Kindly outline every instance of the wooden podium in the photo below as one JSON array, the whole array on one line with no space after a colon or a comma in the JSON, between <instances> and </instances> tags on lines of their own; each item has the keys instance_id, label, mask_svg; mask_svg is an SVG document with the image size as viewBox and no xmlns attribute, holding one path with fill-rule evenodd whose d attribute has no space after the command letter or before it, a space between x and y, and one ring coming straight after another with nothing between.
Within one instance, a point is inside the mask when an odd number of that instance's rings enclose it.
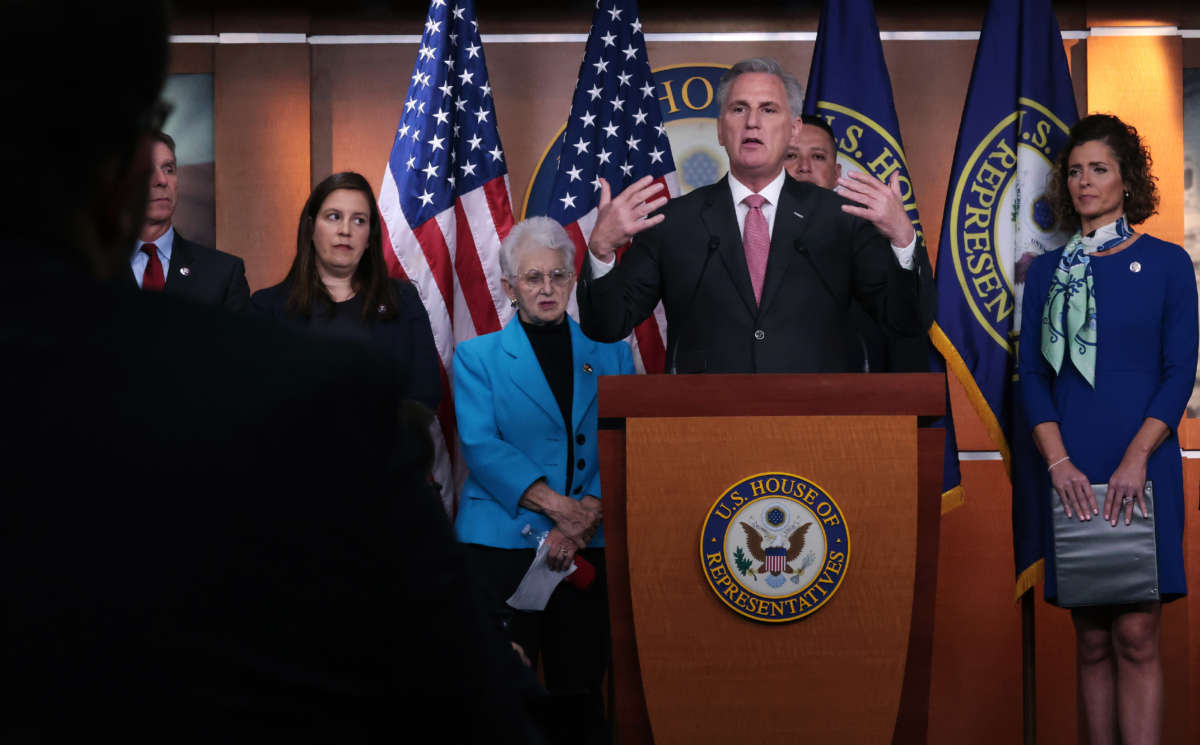
<instances>
[{"instance_id":1,"label":"wooden podium","mask_svg":"<svg viewBox=\"0 0 1200 745\"><path fill-rule=\"evenodd\" d=\"M943 376L933 374L719 375L602 377L599 381L600 448L613 652L613 719L619 745L770 743L925 743L926 735L944 437L941 429L918 429L917 416L940 416L946 407ZM786 623L766 623L745 617L721 602L701 565L701 528L718 498L733 485L767 471L794 474L820 486L840 507L852 548L837 593L810 615Z\"/></svg>"}]
</instances>

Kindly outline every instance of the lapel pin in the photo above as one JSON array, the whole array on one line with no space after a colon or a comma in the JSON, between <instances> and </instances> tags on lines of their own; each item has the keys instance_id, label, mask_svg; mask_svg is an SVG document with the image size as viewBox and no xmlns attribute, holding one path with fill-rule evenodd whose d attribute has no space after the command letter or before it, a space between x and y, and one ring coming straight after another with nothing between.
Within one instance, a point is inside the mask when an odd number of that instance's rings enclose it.
<instances>
[{"instance_id":1,"label":"lapel pin","mask_svg":"<svg viewBox=\"0 0 1200 745\"><path fill-rule=\"evenodd\" d=\"M1132 261L1129 266L1129 270L1134 273L1140 272L1142 268L1141 264L1137 261Z\"/></svg>"},{"instance_id":2,"label":"lapel pin","mask_svg":"<svg viewBox=\"0 0 1200 745\"><path fill-rule=\"evenodd\" d=\"M380 304L377 308L377 312L381 314L386 312L388 307L384 304Z\"/></svg>"},{"instance_id":3,"label":"lapel pin","mask_svg":"<svg viewBox=\"0 0 1200 745\"><path fill-rule=\"evenodd\" d=\"M585 362L582 369L586 373L593 373L593 368L590 364Z\"/></svg>"},{"instance_id":4,"label":"lapel pin","mask_svg":"<svg viewBox=\"0 0 1200 745\"><path fill-rule=\"evenodd\" d=\"M191 271L189 267L185 266L181 266L179 270L180 276L186 277L190 276Z\"/></svg>"},{"instance_id":5,"label":"lapel pin","mask_svg":"<svg viewBox=\"0 0 1200 745\"><path fill-rule=\"evenodd\" d=\"M804 215L798 212L793 211L793 213L796 217L800 219L804 219Z\"/></svg>"}]
</instances>

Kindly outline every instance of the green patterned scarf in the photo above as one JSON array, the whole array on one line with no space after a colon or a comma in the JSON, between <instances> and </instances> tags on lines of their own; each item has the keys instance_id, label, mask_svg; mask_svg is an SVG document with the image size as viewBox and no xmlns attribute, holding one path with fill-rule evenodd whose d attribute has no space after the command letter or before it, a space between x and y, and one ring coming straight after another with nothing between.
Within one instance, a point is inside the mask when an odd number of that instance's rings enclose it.
<instances>
[{"instance_id":1,"label":"green patterned scarf","mask_svg":"<svg viewBox=\"0 0 1200 745\"><path fill-rule=\"evenodd\" d=\"M1069 348L1071 362L1090 385L1095 387L1095 368L1098 345L1097 320L1097 303L1094 291L1090 252L1102 251L1126 241L1134 233L1122 216L1115 222L1100 228L1086 237L1077 231L1067 243L1053 276L1042 314L1041 351L1055 372L1059 373Z\"/></svg>"}]
</instances>

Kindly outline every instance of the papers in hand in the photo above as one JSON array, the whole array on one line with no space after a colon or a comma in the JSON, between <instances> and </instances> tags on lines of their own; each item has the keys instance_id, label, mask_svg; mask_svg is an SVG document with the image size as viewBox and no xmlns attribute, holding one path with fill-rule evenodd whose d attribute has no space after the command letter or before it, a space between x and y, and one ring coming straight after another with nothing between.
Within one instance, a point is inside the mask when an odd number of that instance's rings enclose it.
<instances>
[{"instance_id":1,"label":"papers in hand","mask_svg":"<svg viewBox=\"0 0 1200 745\"><path fill-rule=\"evenodd\" d=\"M575 563L565 570L559 571L551 569L545 560L549 545L544 539L537 549L534 560L511 597L506 601L509 606L517 610L528 611L540 611L544 609L553 591L564 578L576 570Z\"/></svg>"}]
</instances>

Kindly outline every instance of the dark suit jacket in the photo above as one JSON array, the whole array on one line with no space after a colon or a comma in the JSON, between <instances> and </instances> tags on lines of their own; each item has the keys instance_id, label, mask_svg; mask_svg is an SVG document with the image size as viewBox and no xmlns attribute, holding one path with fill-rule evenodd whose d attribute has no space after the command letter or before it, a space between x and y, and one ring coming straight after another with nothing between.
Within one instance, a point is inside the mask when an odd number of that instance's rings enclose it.
<instances>
[{"instance_id":1,"label":"dark suit jacket","mask_svg":"<svg viewBox=\"0 0 1200 745\"><path fill-rule=\"evenodd\" d=\"M69 267L40 258L43 248L0 243L24 280L0 298L6 363L0 369L5 447L0 448L6 625L5 674L10 690L0 737L4 742L163 741L254 742L403 742L425 721L447 742L538 741L512 688L513 654L474 599L464 556L418 465L402 461L412 447L396 447L398 399L390 365L357 346L303 339L276 325L155 293L131 293L95 283Z\"/></svg>"},{"instance_id":2,"label":"dark suit jacket","mask_svg":"<svg viewBox=\"0 0 1200 745\"><path fill-rule=\"evenodd\" d=\"M637 236L617 267L601 279L591 279L586 270L578 291L581 326L588 335L603 342L624 338L662 299L668 319L668 368L673 357L678 372L740 373L850 372L851 344L858 345L848 321L851 299L855 297L888 334L919 335L919 274L901 269L888 243L870 223L840 211L844 200L833 192L788 177L785 181L776 211L761 305L755 302L730 191L726 179L668 203L663 209L665 221Z\"/></svg>"},{"instance_id":3,"label":"dark suit jacket","mask_svg":"<svg viewBox=\"0 0 1200 745\"><path fill-rule=\"evenodd\" d=\"M362 300L359 296L338 304L334 316L318 310L320 316L312 319L295 318L286 314L286 305L291 286L287 281L253 293L250 306L254 312L299 330L333 338L366 343L393 360L403 397L420 402L432 410L436 410L441 398L441 368L428 314L413 283L406 280L391 279L391 284L396 301L396 316L390 319L365 322L361 320Z\"/></svg>"},{"instance_id":4,"label":"dark suit jacket","mask_svg":"<svg viewBox=\"0 0 1200 745\"><path fill-rule=\"evenodd\" d=\"M164 293L211 305L218 305L235 312L244 311L248 306L250 294L243 259L187 240L176 230L173 243L170 266L165 278ZM137 281L130 270L127 275L130 284L136 289Z\"/></svg>"}]
</instances>

